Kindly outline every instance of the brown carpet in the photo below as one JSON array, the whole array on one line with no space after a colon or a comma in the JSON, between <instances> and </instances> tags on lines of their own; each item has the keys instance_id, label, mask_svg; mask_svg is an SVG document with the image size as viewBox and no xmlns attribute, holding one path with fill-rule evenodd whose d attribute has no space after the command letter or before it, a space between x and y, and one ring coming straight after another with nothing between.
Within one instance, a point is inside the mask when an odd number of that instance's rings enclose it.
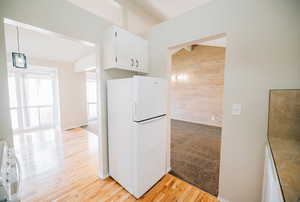
<instances>
[{"instance_id":1,"label":"brown carpet","mask_svg":"<svg viewBox=\"0 0 300 202\"><path fill-rule=\"evenodd\" d=\"M222 128L175 120L171 120L171 162L172 174L196 186L205 191L217 196L218 194L219 171L220 153L221 129Z\"/></svg>"}]
</instances>

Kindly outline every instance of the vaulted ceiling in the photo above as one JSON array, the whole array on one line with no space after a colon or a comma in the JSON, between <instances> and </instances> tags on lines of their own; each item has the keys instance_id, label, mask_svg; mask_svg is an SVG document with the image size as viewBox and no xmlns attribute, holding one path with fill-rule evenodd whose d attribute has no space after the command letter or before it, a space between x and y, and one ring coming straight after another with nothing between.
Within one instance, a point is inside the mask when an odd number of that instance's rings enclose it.
<instances>
[{"instance_id":1,"label":"vaulted ceiling","mask_svg":"<svg viewBox=\"0 0 300 202\"><path fill-rule=\"evenodd\" d=\"M101 16L115 23L120 24L122 20L122 4L128 2L133 3L142 10L147 12L161 22L176 17L196 7L204 5L214 0L88 0L90 1L82 0L67 0L74 4L96 15ZM21 50L29 56L39 58L46 58L52 60L57 60L61 61L72 62L93 51L94 50L90 47L68 39L54 37L50 35L46 35L29 29L20 28ZM5 28L6 36L6 45L8 53L15 51L17 47L16 40L16 27L12 25L6 24ZM206 45L212 45L211 43Z\"/></svg>"},{"instance_id":2,"label":"vaulted ceiling","mask_svg":"<svg viewBox=\"0 0 300 202\"><path fill-rule=\"evenodd\" d=\"M55 36L51 34L47 34L28 29L23 28L19 26L20 51L26 54L26 56L34 58L51 60L67 62L73 62L77 60L83 56L87 55L94 51L94 47L90 45L86 45L82 43L77 41ZM16 26L9 24L5 24L5 36L6 48L8 56L11 56L11 52L17 51L17 35Z\"/></svg>"},{"instance_id":3,"label":"vaulted ceiling","mask_svg":"<svg viewBox=\"0 0 300 202\"><path fill-rule=\"evenodd\" d=\"M120 25L122 22L122 10L121 6L117 1L113 0L66 0L73 4L93 14L101 17L113 23Z\"/></svg>"},{"instance_id":4,"label":"vaulted ceiling","mask_svg":"<svg viewBox=\"0 0 300 202\"><path fill-rule=\"evenodd\" d=\"M134 2L148 11L154 15L158 17L163 21L173 18L182 14L196 7L204 5L214 0L133 0Z\"/></svg>"},{"instance_id":5,"label":"vaulted ceiling","mask_svg":"<svg viewBox=\"0 0 300 202\"><path fill-rule=\"evenodd\" d=\"M112 22L119 24L122 17L120 13L121 11L122 4L130 2L135 4L142 9L148 12L149 15L154 17L155 19L159 19L161 22L175 17L180 15L196 7L204 5L214 0L88 0L90 1L84 0L67 0L72 3L94 14L102 17L107 19Z\"/></svg>"}]
</instances>

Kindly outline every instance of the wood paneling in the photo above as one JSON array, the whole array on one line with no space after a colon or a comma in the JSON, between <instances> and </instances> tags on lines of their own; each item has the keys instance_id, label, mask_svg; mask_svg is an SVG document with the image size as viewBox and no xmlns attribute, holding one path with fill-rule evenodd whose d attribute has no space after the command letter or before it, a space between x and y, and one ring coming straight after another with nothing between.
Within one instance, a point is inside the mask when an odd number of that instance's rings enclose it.
<instances>
[{"instance_id":1,"label":"wood paneling","mask_svg":"<svg viewBox=\"0 0 300 202\"><path fill-rule=\"evenodd\" d=\"M172 56L172 71L171 94L171 117L175 119L217 126L222 126L223 108L224 69L225 61L225 48L209 46L194 46L191 52L183 49ZM214 116L215 120L211 120Z\"/></svg>"},{"instance_id":2,"label":"wood paneling","mask_svg":"<svg viewBox=\"0 0 300 202\"><path fill-rule=\"evenodd\" d=\"M63 132L52 129L37 132L22 134L18 134L14 136L16 152L21 163L22 175L21 197L23 201L39 201L43 202L50 201L78 202L101 201L113 202L114 201L138 201L111 178L102 180L97 177L97 136L87 132L81 128ZM201 201L205 202L207 201L214 202L218 200L215 197L175 177L171 175L167 174L148 192L142 198L138 200L147 202L154 201Z\"/></svg>"}]
</instances>

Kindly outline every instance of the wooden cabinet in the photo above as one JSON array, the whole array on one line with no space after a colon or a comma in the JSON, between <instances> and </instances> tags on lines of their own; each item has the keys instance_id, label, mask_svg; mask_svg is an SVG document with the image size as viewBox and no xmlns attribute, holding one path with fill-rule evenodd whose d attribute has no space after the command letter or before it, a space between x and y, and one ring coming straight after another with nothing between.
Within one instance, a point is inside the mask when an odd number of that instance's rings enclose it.
<instances>
[{"instance_id":1,"label":"wooden cabinet","mask_svg":"<svg viewBox=\"0 0 300 202\"><path fill-rule=\"evenodd\" d=\"M138 72L147 73L148 71L148 42L140 37L133 34L127 31L116 26L112 26L106 30L104 34L103 47L103 51L104 69L120 69Z\"/></svg>"}]
</instances>

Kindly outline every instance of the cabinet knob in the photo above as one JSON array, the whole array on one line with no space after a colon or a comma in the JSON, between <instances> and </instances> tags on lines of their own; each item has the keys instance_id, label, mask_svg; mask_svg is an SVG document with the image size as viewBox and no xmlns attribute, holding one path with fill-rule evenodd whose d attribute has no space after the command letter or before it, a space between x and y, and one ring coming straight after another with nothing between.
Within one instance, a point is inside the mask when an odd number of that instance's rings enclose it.
<instances>
[{"instance_id":1,"label":"cabinet knob","mask_svg":"<svg viewBox=\"0 0 300 202\"><path fill-rule=\"evenodd\" d=\"M139 62L136 58L136 67L139 67Z\"/></svg>"}]
</instances>

